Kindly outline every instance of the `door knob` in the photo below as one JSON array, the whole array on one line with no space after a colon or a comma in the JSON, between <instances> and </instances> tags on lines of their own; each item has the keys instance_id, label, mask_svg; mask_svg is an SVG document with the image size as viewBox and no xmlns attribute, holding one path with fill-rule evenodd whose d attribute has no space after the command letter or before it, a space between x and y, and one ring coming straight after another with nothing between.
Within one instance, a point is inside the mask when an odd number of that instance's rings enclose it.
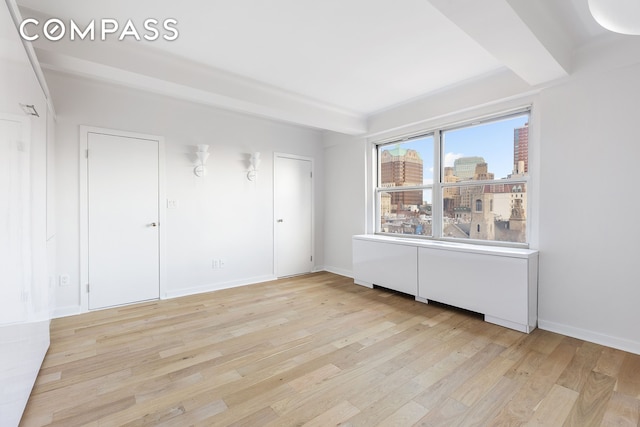
<instances>
[{"instance_id":1,"label":"door knob","mask_svg":"<svg viewBox=\"0 0 640 427\"><path fill-rule=\"evenodd\" d=\"M283 219L278 219L277 222L279 223L283 223Z\"/></svg>"},{"instance_id":2,"label":"door knob","mask_svg":"<svg viewBox=\"0 0 640 427\"><path fill-rule=\"evenodd\" d=\"M152 227L157 227L157 223L155 222L154 222L149 225Z\"/></svg>"}]
</instances>

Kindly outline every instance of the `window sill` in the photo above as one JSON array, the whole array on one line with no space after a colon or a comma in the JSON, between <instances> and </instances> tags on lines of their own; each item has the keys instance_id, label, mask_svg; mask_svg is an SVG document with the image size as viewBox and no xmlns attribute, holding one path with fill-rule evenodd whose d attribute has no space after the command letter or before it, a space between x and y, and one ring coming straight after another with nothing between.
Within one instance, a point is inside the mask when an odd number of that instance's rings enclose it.
<instances>
[{"instance_id":1,"label":"window sill","mask_svg":"<svg viewBox=\"0 0 640 427\"><path fill-rule=\"evenodd\" d=\"M356 235L352 237L355 239L369 241L373 241L417 247L434 248L451 251L493 255L516 258L530 258L537 255L538 251L526 248L519 248L478 244L472 243L454 242L442 240L436 240L406 237L399 237L376 234L370 234L366 235Z\"/></svg>"}]
</instances>

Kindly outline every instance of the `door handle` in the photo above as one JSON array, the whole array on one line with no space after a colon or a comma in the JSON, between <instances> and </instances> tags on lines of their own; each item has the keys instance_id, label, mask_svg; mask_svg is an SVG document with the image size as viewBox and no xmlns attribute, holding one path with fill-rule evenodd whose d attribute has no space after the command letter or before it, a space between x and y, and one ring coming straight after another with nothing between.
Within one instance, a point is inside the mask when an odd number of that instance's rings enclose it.
<instances>
[{"instance_id":1,"label":"door handle","mask_svg":"<svg viewBox=\"0 0 640 427\"><path fill-rule=\"evenodd\" d=\"M277 222L279 223L283 223L283 219L278 219Z\"/></svg>"},{"instance_id":2,"label":"door handle","mask_svg":"<svg viewBox=\"0 0 640 427\"><path fill-rule=\"evenodd\" d=\"M157 227L157 223L155 222L153 222L149 225L152 227Z\"/></svg>"}]
</instances>

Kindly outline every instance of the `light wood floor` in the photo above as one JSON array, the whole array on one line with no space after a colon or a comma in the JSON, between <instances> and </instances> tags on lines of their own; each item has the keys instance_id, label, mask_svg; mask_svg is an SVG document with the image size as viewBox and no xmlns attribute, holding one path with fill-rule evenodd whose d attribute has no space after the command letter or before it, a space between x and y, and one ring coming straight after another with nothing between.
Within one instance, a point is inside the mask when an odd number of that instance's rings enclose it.
<instances>
[{"instance_id":1,"label":"light wood floor","mask_svg":"<svg viewBox=\"0 0 640 427\"><path fill-rule=\"evenodd\" d=\"M353 280L328 273L317 274L182 298L105 310L52 321L52 343L25 412L21 426L187 426L191 425L214 426L366 426L459 425L638 426L640 415L640 356L540 330L528 335L483 322L477 315L434 304L424 305L407 296L380 289L372 290L352 284Z\"/></svg>"}]
</instances>

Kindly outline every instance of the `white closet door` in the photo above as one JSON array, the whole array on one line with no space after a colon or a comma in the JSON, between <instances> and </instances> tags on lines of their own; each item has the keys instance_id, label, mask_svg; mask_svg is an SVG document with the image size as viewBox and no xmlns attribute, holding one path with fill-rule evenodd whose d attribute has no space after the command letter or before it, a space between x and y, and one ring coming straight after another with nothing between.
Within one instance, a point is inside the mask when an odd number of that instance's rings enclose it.
<instances>
[{"instance_id":1,"label":"white closet door","mask_svg":"<svg viewBox=\"0 0 640 427\"><path fill-rule=\"evenodd\" d=\"M311 272L313 267L312 208L312 160L275 156L275 178L276 276L282 277L307 273Z\"/></svg>"},{"instance_id":2,"label":"white closet door","mask_svg":"<svg viewBox=\"0 0 640 427\"><path fill-rule=\"evenodd\" d=\"M96 309L159 298L159 141L97 133L89 133L88 140L88 248L89 309Z\"/></svg>"}]
</instances>

